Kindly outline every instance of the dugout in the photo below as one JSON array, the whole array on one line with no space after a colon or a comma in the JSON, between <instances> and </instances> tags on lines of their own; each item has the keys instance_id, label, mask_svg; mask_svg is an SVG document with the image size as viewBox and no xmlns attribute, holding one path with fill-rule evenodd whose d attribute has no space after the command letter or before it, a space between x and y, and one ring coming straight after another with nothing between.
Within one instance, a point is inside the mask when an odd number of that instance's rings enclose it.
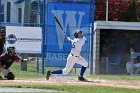
<instances>
[{"instance_id":1,"label":"dugout","mask_svg":"<svg viewBox=\"0 0 140 93\"><path fill-rule=\"evenodd\" d=\"M95 21L95 22L97 25L95 30L94 39L94 57L95 73L98 74L125 74L126 72L125 66L126 64L130 59L130 52L132 49L136 52L140 52L140 23L138 22L124 22L106 21Z\"/></svg>"}]
</instances>

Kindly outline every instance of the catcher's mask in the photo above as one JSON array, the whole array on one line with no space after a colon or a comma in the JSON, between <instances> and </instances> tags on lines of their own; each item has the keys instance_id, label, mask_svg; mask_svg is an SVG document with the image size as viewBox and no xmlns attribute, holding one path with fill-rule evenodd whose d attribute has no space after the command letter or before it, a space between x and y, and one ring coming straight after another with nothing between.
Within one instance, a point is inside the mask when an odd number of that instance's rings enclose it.
<instances>
[{"instance_id":1,"label":"catcher's mask","mask_svg":"<svg viewBox=\"0 0 140 93\"><path fill-rule=\"evenodd\" d=\"M13 56L15 53L15 47L14 46L12 47L8 47L7 49L8 55Z\"/></svg>"}]
</instances>

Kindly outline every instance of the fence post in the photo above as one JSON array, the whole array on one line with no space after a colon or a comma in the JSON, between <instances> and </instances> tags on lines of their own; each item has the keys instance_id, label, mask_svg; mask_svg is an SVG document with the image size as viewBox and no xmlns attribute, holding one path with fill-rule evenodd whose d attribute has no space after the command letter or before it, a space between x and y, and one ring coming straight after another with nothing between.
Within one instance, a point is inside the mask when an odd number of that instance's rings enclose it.
<instances>
[{"instance_id":1,"label":"fence post","mask_svg":"<svg viewBox=\"0 0 140 93\"><path fill-rule=\"evenodd\" d=\"M45 58L46 49L45 44L46 38L45 37L46 33L45 29L46 30L45 26L46 28L46 0L43 0L43 21L42 34L42 73L44 76L44 72Z\"/></svg>"},{"instance_id":2,"label":"fence post","mask_svg":"<svg viewBox=\"0 0 140 93\"><path fill-rule=\"evenodd\" d=\"M37 60L36 65L36 72L39 73L39 54L36 55Z\"/></svg>"},{"instance_id":3,"label":"fence post","mask_svg":"<svg viewBox=\"0 0 140 93\"><path fill-rule=\"evenodd\" d=\"M133 75L133 70L134 58L133 60L134 56L134 52L131 52L131 66L130 75Z\"/></svg>"},{"instance_id":4,"label":"fence post","mask_svg":"<svg viewBox=\"0 0 140 93\"><path fill-rule=\"evenodd\" d=\"M92 25L91 30L91 46L90 44L91 48L91 56L90 69L90 75L93 75L93 63L94 59L93 58L93 52L94 54L93 50L94 51L93 49L94 45L93 47L94 43L94 39L93 41L94 37L94 0L92 0L91 4L92 2L91 12L92 16L91 19L92 23L91 21Z\"/></svg>"},{"instance_id":5,"label":"fence post","mask_svg":"<svg viewBox=\"0 0 140 93\"><path fill-rule=\"evenodd\" d=\"M21 71L27 71L27 62L21 62ZM21 56L23 59L28 59L28 55L24 53L22 53Z\"/></svg>"}]
</instances>

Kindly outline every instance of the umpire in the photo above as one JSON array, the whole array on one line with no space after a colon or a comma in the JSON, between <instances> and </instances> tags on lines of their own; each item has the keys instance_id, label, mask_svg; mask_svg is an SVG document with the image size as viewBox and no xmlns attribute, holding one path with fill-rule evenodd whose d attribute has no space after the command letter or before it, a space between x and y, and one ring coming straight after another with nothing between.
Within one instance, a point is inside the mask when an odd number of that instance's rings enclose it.
<instances>
[{"instance_id":1,"label":"umpire","mask_svg":"<svg viewBox=\"0 0 140 93\"><path fill-rule=\"evenodd\" d=\"M14 80L15 76L9 69L12 64L16 61L17 62L19 62L22 61L20 62L24 61L28 61L28 59L23 59L16 54L15 51L15 47L13 46L14 47L9 47L7 48L7 52L3 53L0 57L0 72L2 72L5 78L7 78L9 80Z\"/></svg>"}]
</instances>

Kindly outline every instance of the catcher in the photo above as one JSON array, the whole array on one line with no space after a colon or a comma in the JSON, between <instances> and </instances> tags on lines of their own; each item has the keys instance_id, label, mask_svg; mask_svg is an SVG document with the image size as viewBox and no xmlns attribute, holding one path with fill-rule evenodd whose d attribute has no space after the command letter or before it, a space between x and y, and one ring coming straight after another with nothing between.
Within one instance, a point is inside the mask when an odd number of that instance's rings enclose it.
<instances>
[{"instance_id":1,"label":"catcher","mask_svg":"<svg viewBox=\"0 0 140 93\"><path fill-rule=\"evenodd\" d=\"M15 47L8 47L7 50L7 52L3 53L0 57L0 72L2 72L5 78L7 78L9 80L14 80L15 76L9 69L12 64L16 61L17 62L24 62L31 61L31 59L23 59L15 53ZM1 75L0 77L2 78Z\"/></svg>"}]
</instances>

